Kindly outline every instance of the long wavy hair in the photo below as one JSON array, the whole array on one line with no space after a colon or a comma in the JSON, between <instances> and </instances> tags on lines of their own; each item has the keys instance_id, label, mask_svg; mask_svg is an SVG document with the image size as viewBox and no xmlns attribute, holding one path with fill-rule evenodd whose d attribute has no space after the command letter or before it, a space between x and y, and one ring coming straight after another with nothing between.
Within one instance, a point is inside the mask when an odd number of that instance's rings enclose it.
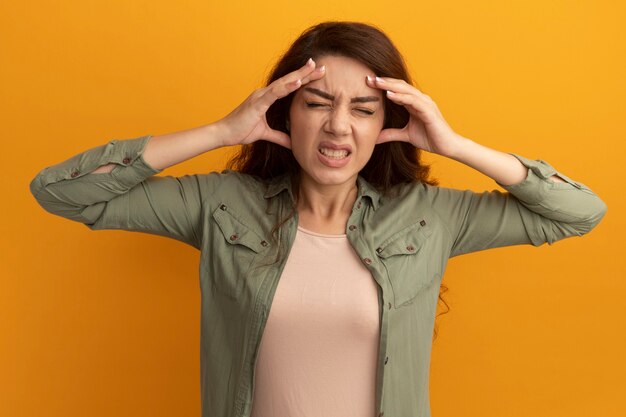
<instances>
[{"instance_id":1,"label":"long wavy hair","mask_svg":"<svg viewBox=\"0 0 626 417\"><path fill-rule=\"evenodd\" d=\"M382 30L372 25L359 22L339 21L326 21L308 28L296 39L271 70L266 82L266 86L303 66L309 58L317 59L324 56L341 56L354 59L366 65L376 76L400 79L413 84L402 55L389 38ZM390 194L397 184L420 182L438 186L438 181L429 177L430 167L421 163L421 150L406 142L394 141L376 145L370 159L359 174L383 194ZM227 163L227 168L268 180L283 174L291 174L294 195L297 199L300 174L300 167L291 150L269 141L259 140L242 147ZM288 133L286 122L289 117L289 111L295 91L287 96L275 101L266 112L267 121L270 128ZM392 102L383 93L384 107L384 121L383 128L403 128L409 120L409 114L405 107ZM273 235L295 214L295 205L291 212L274 227ZM441 294L449 289L442 284L439 295L440 300L448 307ZM434 336L438 335L436 326Z\"/></svg>"}]
</instances>

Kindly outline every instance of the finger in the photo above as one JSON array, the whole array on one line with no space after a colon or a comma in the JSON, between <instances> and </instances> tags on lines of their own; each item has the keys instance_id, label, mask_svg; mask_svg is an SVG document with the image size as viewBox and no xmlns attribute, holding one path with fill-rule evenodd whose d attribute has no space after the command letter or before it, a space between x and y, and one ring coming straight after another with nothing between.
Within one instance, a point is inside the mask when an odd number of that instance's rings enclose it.
<instances>
[{"instance_id":1,"label":"finger","mask_svg":"<svg viewBox=\"0 0 626 417\"><path fill-rule=\"evenodd\" d=\"M263 94L260 99L264 106L268 108L274 102L278 99L286 96L297 89L306 82L321 78L325 72L325 68L320 70L315 67L315 63L311 58L305 65L299 69L288 74L276 80L266 87Z\"/></svg>"},{"instance_id":2,"label":"finger","mask_svg":"<svg viewBox=\"0 0 626 417\"><path fill-rule=\"evenodd\" d=\"M427 103L423 99L418 96L409 93L407 94L394 92L390 90L387 90L386 94L389 99L396 103L401 105L408 106L413 109L420 113L426 113L428 109Z\"/></svg>"},{"instance_id":3,"label":"finger","mask_svg":"<svg viewBox=\"0 0 626 417\"><path fill-rule=\"evenodd\" d=\"M430 99L430 97L412 85L403 80L399 79L392 78L386 77L371 77L367 76L367 83L372 87L386 90L390 90L399 93L412 93L423 99Z\"/></svg>"},{"instance_id":4,"label":"finger","mask_svg":"<svg viewBox=\"0 0 626 417\"><path fill-rule=\"evenodd\" d=\"M288 82L295 81L296 79L300 79L304 77L309 74L316 69L317 65L313 59L309 58L303 66L296 70L291 72L284 76L279 79L284 79Z\"/></svg>"},{"instance_id":5,"label":"finger","mask_svg":"<svg viewBox=\"0 0 626 417\"><path fill-rule=\"evenodd\" d=\"M314 60L310 58L302 67L297 70L293 71L271 83L268 87L271 91L271 87L278 85L290 85L292 86L297 85L298 80L303 81L301 80L316 71L316 64Z\"/></svg>"},{"instance_id":6,"label":"finger","mask_svg":"<svg viewBox=\"0 0 626 417\"><path fill-rule=\"evenodd\" d=\"M301 80L303 85L321 78L325 75L325 65L321 65L323 66L318 67L312 72L308 75L302 78Z\"/></svg>"},{"instance_id":7,"label":"finger","mask_svg":"<svg viewBox=\"0 0 626 417\"><path fill-rule=\"evenodd\" d=\"M291 150L291 139L288 135L283 132L271 129L263 136L266 140L277 144L287 148Z\"/></svg>"},{"instance_id":8,"label":"finger","mask_svg":"<svg viewBox=\"0 0 626 417\"><path fill-rule=\"evenodd\" d=\"M395 141L410 142L410 140L406 128L401 129L393 128L382 129L377 139L376 144L379 144L387 142Z\"/></svg>"}]
</instances>

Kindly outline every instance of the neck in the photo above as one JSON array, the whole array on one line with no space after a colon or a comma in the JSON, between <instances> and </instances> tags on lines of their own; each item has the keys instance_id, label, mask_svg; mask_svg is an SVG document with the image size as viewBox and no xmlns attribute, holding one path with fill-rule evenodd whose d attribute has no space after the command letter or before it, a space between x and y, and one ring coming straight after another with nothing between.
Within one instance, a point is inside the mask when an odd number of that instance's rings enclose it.
<instances>
[{"instance_id":1,"label":"neck","mask_svg":"<svg viewBox=\"0 0 626 417\"><path fill-rule=\"evenodd\" d=\"M315 183L305 176L301 176L299 184L297 202L297 210L303 227L309 226L310 228L319 230L322 225L335 225L332 229L343 231L349 217L358 193L358 189L356 181L338 185L321 185Z\"/></svg>"}]
</instances>

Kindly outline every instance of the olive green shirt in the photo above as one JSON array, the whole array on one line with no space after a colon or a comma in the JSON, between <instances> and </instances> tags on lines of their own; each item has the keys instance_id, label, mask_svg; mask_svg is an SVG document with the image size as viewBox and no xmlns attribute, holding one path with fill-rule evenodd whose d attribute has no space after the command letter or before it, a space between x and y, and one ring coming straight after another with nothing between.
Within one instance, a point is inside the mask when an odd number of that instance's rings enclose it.
<instances>
[{"instance_id":1,"label":"olive green shirt","mask_svg":"<svg viewBox=\"0 0 626 417\"><path fill-rule=\"evenodd\" d=\"M48 212L84 224L92 230L117 229L155 234L179 240L200 250L201 324L201 344L200 348L202 417L241 417L250 415L257 353L274 294L297 230L297 212L278 229L277 240L272 240L272 228L292 211L293 203L289 177L284 176L265 182L255 177L230 170L177 177L153 175L163 171L152 167L143 159L143 152L151 134L133 139L114 140L81 153L61 163L41 170L30 183L30 189L39 204ZM397 186L395 197L385 197L362 178L358 178L358 194L345 230L350 243L371 273L378 286L380 321L380 336L376 383L376 416L399 417L430 417L429 368L435 314L441 281L449 258L462 254L509 245L553 243L563 238L585 235L600 222L607 210L606 204L588 187L567 177L545 162L512 154L528 168L527 176L521 183L501 186L508 192L492 191L478 192L433 186L419 182ZM90 174L95 168L110 163L118 164L110 173ZM548 179L555 173L567 182L559 183Z\"/></svg>"}]
</instances>

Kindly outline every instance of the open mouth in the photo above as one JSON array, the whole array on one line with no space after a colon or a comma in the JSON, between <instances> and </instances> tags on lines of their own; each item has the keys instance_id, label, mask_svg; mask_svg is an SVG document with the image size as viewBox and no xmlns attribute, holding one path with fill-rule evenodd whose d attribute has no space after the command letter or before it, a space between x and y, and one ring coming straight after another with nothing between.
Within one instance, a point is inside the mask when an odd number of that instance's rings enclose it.
<instances>
[{"instance_id":1,"label":"open mouth","mask_svg":"<svg viewBox=\"0 0 626 417\"><path fill-rule=\"evenodd\" d=\"M319 148L318 151L323 155L329 158L334 159L342 159L346 157L350 154L350 152L346 150L338 150L326 148Z\"/></svg>"}]
</instances>

